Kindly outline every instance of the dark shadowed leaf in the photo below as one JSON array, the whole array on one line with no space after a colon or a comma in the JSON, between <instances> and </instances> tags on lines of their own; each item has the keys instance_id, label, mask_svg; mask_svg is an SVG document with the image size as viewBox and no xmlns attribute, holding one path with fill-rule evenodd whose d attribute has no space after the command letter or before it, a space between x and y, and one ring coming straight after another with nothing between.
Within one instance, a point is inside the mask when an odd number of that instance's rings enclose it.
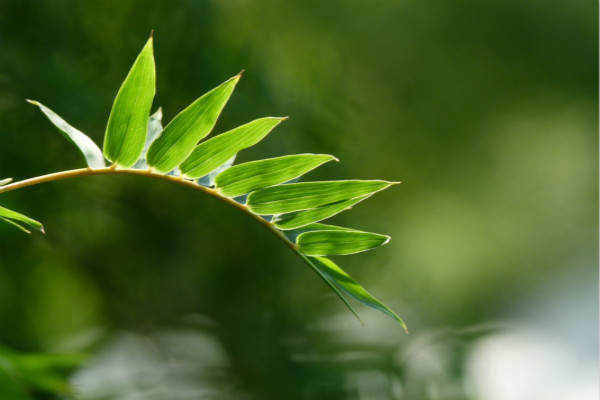
<instances>
[{"instance_id":1,"label":"dark shadowed leaf","mask_svg":"<svg viewBox=\"0 0 600 400\"><path fill-rule=\"evenodd\" d=\"M332 261L323 257L307 257L312 261L315 268L324 276L346 293L367 306L380 311L394 318L402 327L408 333L407 327L400 317L383 303L375 298L361 286L357 283L344 271Z\"/></svg>"},{"instance_id":2,"label":"dark shadowed leaf","mask_svg":"<svg viewBox=\"0 0 600 400\"><path fill-rule=\"evenodd\" d=\"M109 117L104 144L104 154L107 159L122 167L130 167L137 162L143 150L146 139L149 115L155 92L155 67L153 53L153 39L150 38L140 53L122 85L116 97Z\"/></svg>"},{"instance_id":3,"label":"dark shadowed leaf","mask_svg":"<svg viewBox=\"0 0 600 400\"><path fill-rule=\"evenodd\" d=\"M285 118L275 118L269 117L255 120L232 130L212 138L200 144L195 148L190 156L181 164L180 168L184 177L195 179L205 175L214 170L234 156L241 150L254 145L264 138L273 128L281 122Z\"/></svg>"},{"instance_id":4,"label":"dark shadowed leaf","mask_svg":"<svg viewBox=\"0 0 600 400\"><path fill-rule=\"evenodd\" d=\"M240 73L201 97L181 112L167 125L158 139L154 141L148 150L147 159L148 164L158 172L167 172L178 166L189 157L198 142L210 133L241 76Z\"/></svg>"},{"instance_id":5,"label":"dark shadowed leaf","mask_svg":"<svg viewBox=\"0 0 600 400\"><path fill-rule=\"evenodd\" d=\"M63 136L70 142L75 145L84 157L87 163L90 168L102 168L106 166L102 152L96 144L86 135L69 124L50 109L46 107L42 104L36 101L30 100L26 100L30 103L37 106L56 127Z\"/></svg>"},{"instance_id":6,"label":"dark shadowed leaf","mask_svg":"<svg viewBox=\"0 0 600 400\"><path fill-rule=\"evenodd\" d=\"M374 193L389 187L394 183L380 180L348 180L344 181L330 181L297 183L264 188L251 193L248 198L248 205L253 212L263 215L269 215L286 213L310 209L340 201L352 199Z\"/></svg>"},{"instance_id":7,"label":"dark shadowed leaf","mask_svg":"<svg viewBox=\"0 0 600 400\"><path fill-rule=\"evenodd\" d=\"M267 187L290 181L302 175L328 161L337 160L334 156L323 154L298 154L245 163L235 166L218 175L215 182L220 193L228 197L234 197Z\"/></svg>"}]
</instances>

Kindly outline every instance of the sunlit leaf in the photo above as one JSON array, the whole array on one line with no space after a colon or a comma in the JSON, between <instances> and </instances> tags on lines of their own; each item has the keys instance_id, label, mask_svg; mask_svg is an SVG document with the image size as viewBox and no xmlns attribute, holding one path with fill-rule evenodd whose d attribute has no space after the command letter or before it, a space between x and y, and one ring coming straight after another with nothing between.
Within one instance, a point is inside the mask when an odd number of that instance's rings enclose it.
<instances>
[{"instance_id":1,"label":"sunlit leaf","mask_svg":"<svg viewBox=\"0 0 600 400\"><path fill-rule=\"evenodd\" d=\"M307 257L313 262L314 268L318 269L321 275L324 276L346 293L365 305L380 311L394 318L402 327L408 333L407 327L400 317L383 303L375 298L360 285L353 280L350 276L332 261L327 258L321 257Z\"/></svg>"},{"instance_id":2,"label":"sunlit leaf","mask_svg":"<svg viewBox=\"0 0 600 400\"><path fill-rule=\"evenodd\" d=\"M44 233L44 229L41 223L26 216L17 212L11 210L0 206L0 218L7 222L17 226L25 232L30 233L22 224L24 224L34 229Z\"/></svg>"},{"instance_id":3,"label":"sunlit leaf","mask_svg":"<svg viewBox=\"0 0 600 400\"><path fill-rule=\"evenodd\" d=\"M352 254L372 249L387 243L390 239L390 236L366 232L351 230L321 230L305 232L299 235L296 241L300 251L307 255L314 256L341 255Z\"/></svg>"},{"instance_id":4,"label":"sunlit leaf","mask_svg":"<svg viewBox=\"0 0 600 400\"><path fill-rule=\"evenodd\" d=\"M355 204L371 196L371 194L352 199L329 204L312 209L279 215L275 221L275 226L279 229L283 230L296 229L312 223L324 220L352 207Z\"/></svg>"},{"instance_id":5,"label":"sunlit leaf","mask_svg":"<svg viewBox=\"0 0 600 400\"><path fill-rule=\"evenodd\" d=\"M186 178L194 179L205 175L214 170L236 154L241 150L254 145L264 138L267 134L285 118L276 118L269 117L258 119L227 132L212 138L196 146L191 155L181 164L180 169Z\"/></svg>"},{"instance_id":6,"label":"sunlit leaf","mask_svg":"<svg viewBox=\"0 0 600 400\"><path fill-rule=\"evenodd\" d=\"M87 163L90 168L102 168L106 166L102 152L96 144L86 135L69 124L50 109L46 107L42 104L36 101L30 100L26 100L30 103L39 107L40 109L66 139L70 142L75 145L84 157Z\"/></svg>"},{"instance_id":7,"label":"sunlit leaf","mask_svg":"<svg viewBox=\"0 0 600 400\"><path fill-rule=\"evenodd\" d=\"M165 127L160 137L154 141L148 150L147 159L148 164L158 172L167 172L178 166L189 157L200 140L210 133L241 76L239 74L202 96L181 112Z\"/></svg>"},{"instance_id":8,"label":"sunlit leaf","mask_svg":"<svg viewBox=\"0 0 600 400\"><path fill-rule=\"evenodd\" d=\"M280 157L245 163L233 167L218 175L215 181L218 191L223 195L229 197L234 197L267 187L290 181L302 175L324 163L333 160L337 160L334 156L323 154L300 154Z\"/></svg>"},{"instance_id":9,"label":"sunlit leaf","mask_svg":"<svg viewBox=\"0 0 600 400\"><path fill-rule=\"evenodd\" d=\"M11 181L12 183L13 178L7 178L0 180L0 186L4 186L10 183Z\"/></svg>"},{"instance_id":10,"label":"sunlit leaf","mask_svg":"<svg viewBox=\"0 0 600 400\"><path fill-rule=\"evenodd\" d=\"M147 133L144 148L138 160L134 166L134 168L141 169L145 169L149 166L146 161L146 154L148 149L152 142L158 138L162 132L163 128L162 123L162 108L159 108L156 112L149 117L148 124Z\"/></svg>"},{"instance_id":11,"label":"sunlit leaf","mask_svg":"<svg viewBox=\"0 0 600 400\"><path fill-rule=\"evenodd\" d=\"M155 67L153 53L153 39L150 38L140 53L122 85L116 97L109 117L104 144L104 154L107 159L122 167L130 167L137 162L145 146L148 124L148 119L155 92Z\"/></svg>"},{"instance_id":12,"label":"sunlit leaf","mask_svg":"<svg viewBox=\"0 0 600 400\"><path fill-rule=\"evenodd\" d=\"M376 180L365 181L359 180L348 180L344 181L329 181L296 183L269 187L252 192L248 197L248 205L253 212L264 215L280 214L310 209L340 201L352 199L374 193L384 189L394 184L391 182Z\"/></svg>"}]
</instances>

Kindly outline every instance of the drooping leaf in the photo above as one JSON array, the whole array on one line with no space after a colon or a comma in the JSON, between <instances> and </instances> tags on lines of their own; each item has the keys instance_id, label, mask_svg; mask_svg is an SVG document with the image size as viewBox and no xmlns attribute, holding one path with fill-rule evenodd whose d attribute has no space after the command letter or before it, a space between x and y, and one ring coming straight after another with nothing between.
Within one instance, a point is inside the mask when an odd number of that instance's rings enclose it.
<instances>
[{"instance_id":1,"label":"drooping leaf","mask_svg":"<svg viewBox=\"0 0 600 400\"><path fill-rule=\"evenodd\" d=\"M149 117L148 124L146 139L143 151L138 160L134 166L134 168L139 169L146 169L148 166L146 159L146 154L148 149L152 142L158 138L162 132L163 128L162 123L162 108L159 107L157 111Z\"/></svg>"},{"instance_id":2,"label":"drooping leaf","mask_svg":"<svg viewBox=\"0 0 600 400\"><path fill-rule=\"evenodd\" d=\"M351 230L320 230L306 232L299 235L296 241L300 251L307 255L312 256L345 255L366 251L385 244L390 240L390 236L373 233Z\"/></svg>"},{"instance_id":3,"label":"drooping leaf","mask_svg":"<svg viewBox=\"0 0 600 400\"><path fill-rule=\"evenodd\" d=\"M380 301L375 298L360 285L354 281L351 277L331 260L324 257L308 257L323 276L325 276L346 293L365 305L380 311L394 318L408 334L408 330L403 320L393 311Z\"/></svg>"},{"instance_id":4,"label":"drooping leaf","mask_svg":"<svg viewBox=\"0 0 600 400\"><path fill-rule=\"evenodd\" d=\"M106 158L119 166L127 168L133 166L138 160L145 146L148 124L148 119L155 92L155 67L153 53L153 41L152 36L147 42L129 72L116 97L109 117L104 144L104 154Z\"/></svg>"},{"instance_id":5,"label":"drooping leaf","mask_svg":"<svg viewBox=\"0 0 600 400\"><path fill-rule=\"evenodd\" d=\"M298 154L250 162L235 166L218 175L215 181L218 191L223 195L229 197L234 197L267 187L290 181L302 175L324 163L333 160L337 160L334 156L323 154Z\"/></svg>"},{"instance_id":6,"label":"drooping leaf","mask_svg":"<svg viewBox=\"0 0 600 400\"><path fill-rule=\"evenodd\" d=\"M23 225L23 224L28 226L43 233L44 233L43 225L39 222L28 217L24 215L14 211L0 206L0 219L15 225L24 231L30 233Z\"/></svg>"},{"instance_id":7,"label":"drooping leaf","mask_svg":"<svg viewBox=\"0 0 600 400\"><path fill-rule=\"evenodd\" d=\"M27 100L30 103L37 106L55 126L64 137L70 142L76 146L87 162L88 167L93 168L102 168L106 166L102 152L96 144L86 135L69 124L50 109L37 101Z\"/></svg>"},{"instance_id":8,"label":"drooping leaf","mask_svg":"<svg viewBox=\"0 0 600 400\"><path fill-rule=\"evenodd\" d=\"M3 186L4 186L10 183L11 181L12 183L13 178L6 178L1 180L0 181L0 187Z\"/></svg>"},{"instance_id":9,"label":"drooping leaf","mask_svg":"<svg viewBox=\"0 0 600 400\"><path fill-rule=\"evenodd\" d=\"M351 228L343 227L333 225L318 223L313 223L296 229L283 231L283 234L292 242L296 243L298 236L303 233L313 231L324 231L322 230L331 231L359 231Z\"/></svg>"},{"instance_id":10,"label":"drooping leaf","mask_svg":"<svg viewBox=\"0 0 600 400\"><path fill-rule=\"evenodd\" d=\"M312 209L285 214L277 216L275 223L276 227L281 230L285 230L296 229L310 224L316 222L324 220L352 207L355 204L371 196L371 194L352 199L329 204Z\"/></svg>"},{"instance_id":11,"label":"drooping leaf","mask_svg":"<svg viewBox=\"0 0 600 400\"><path fill-rule=\"evenodd\" d=\"M310 209L340 201L352 199L374 193L389 187L394 183L380 180L347 180L345 181L330 181L297 183L270 187L251 192L248 198L248 205L253 212L262 215L280 214Z\"/></svg>"},{"instance_id":12,"label":"drooping leaf","mask_svg":"<svg viewBox=\"0 0 600 400\"><path fill-rule=\"evenodd\" d=\"M215 178L222 172L226 170L232 166L236 158L236 154L228 160L223 164L217 168L206 175L197 180L198 183L204 186L210 187L214 186L215 182Z\"/></svg>"},{"instance_id":13,"label":"drooping leaf","mask_svg":"<svg viewBox=\"0 0 600 400\"><path fill-rule=\"evenodd\" d=\"M180 168L185 178L195 179L204 176L221 165L240 151L257 143L261 140L276 126L286 118L276 118L269 117L258 119L210 139L196 146L191 155L181 164Z\"/></svg>"},{"instance_id":14,"label":"drooping leaf","mask_svg":"<svg viewBox=\"0 0 600 400\"><path fill-rule=\"evenodd\" d=\"M167 172L178 166L189 157L198 142L210 133L241 76L240 73L198 99L180 113L167 125L158 139L154 141L148 150L147 158L148 164L158 172Z\"/></svg>"}]
</instances>

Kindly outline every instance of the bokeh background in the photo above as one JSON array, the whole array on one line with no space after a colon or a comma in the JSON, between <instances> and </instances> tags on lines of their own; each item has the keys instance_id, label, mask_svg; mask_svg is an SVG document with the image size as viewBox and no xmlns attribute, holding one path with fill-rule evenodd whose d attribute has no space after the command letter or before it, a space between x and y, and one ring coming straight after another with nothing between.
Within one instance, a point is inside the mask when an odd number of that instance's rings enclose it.
<instances>
[{"instance_id":1,"label":"bokeh background","mask_svg":"<svg viewBox=\"0 0 600 400\"><path fill-rule=\"evenodd\" d=\"M24 235L5 224L0 225L0 399L381 399L580 400L597 398L598 372L598 4L594 1L341 0L101 1L8 0L0 2L0 177L25 178L84 165L78 154L25 98L40 100L100 144L114 95L153 28L158 88L153 108L163 107L166 122L197 97L243 69L247 70L215 129L216 134L261 116L291 116L262 143L239 154L237 162L301 152L330 153L341 159L310 173L305 179L377 178L404 182L330 220L334 223L392 235L392 243L375 251L336 259L354 278L403 317L412 331L408 336L389 317L356 304L366 326L362 327L322 282L270 234L236 210L184 188L128 177L92 177L37 186L1 195L0 203L44 222L47 234Z\"/></svg>"}]
</instances>

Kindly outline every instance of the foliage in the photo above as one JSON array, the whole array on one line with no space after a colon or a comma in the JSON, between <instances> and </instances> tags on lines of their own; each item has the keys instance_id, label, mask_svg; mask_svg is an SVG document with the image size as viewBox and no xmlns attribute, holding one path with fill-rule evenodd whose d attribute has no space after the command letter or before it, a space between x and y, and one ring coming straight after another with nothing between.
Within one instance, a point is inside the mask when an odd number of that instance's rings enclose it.
<instances>
[{"instance_id":1,"label":"foliage","mask_svg":"<svg viewBox=\"0 0 600 400\"><path fill-rule=\"evenodd\" d=\"M391 186L394 182L375 180L349 180L291 183L307 172L328 161L335 160L335 156L319 154L298 154L251 162L231 167L233 160L238 152L257 143L286 118L261 118L200 143L212 130L240 78L241 73L200 97L176 116L163 130L161 109L149 117L155 91L155 69L153 53L153 40L151 36L142 50L116 96L107 125L103 151L86 135L71 126L51 110L37 101L29 101L40 109L69 141L77 147L87 162L88 168L56 173L2 186L0 193L40 183L77 176L122 174L146 176L167 180L193 188L215 197L239 209L262 224L286 244L323 279L356 316L344 295L349 295L366 305L390 315L406 330L406 326L399 316L370 294L326 256L358 253L381 246L391 240L388 236L317 223L347 209L375 193ZM42 231L43 227L39 222L11 210L0 208L0 218L27 231L23 225ZM105 166L104 157L112 163L109 168Z\"/></svg>"}]
</instances>

